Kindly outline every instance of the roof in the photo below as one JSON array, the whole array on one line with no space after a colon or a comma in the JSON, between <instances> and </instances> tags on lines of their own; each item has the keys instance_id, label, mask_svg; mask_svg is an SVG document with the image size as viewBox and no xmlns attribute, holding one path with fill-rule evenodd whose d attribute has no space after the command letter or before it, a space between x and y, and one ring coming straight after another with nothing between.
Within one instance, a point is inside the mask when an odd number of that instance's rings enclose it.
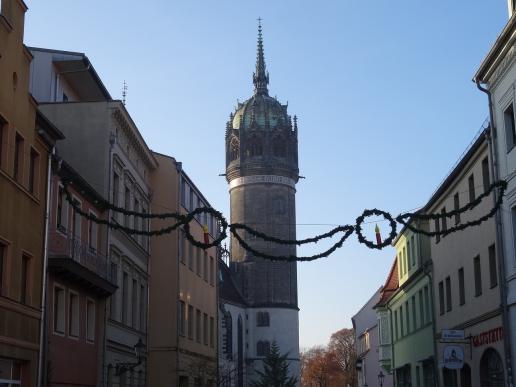
<instances>
[{"instance_id":1,"label":"roof","mask_svg":"<svg viewBox=\"0 0 516 387\"><path fill-rule=\"evenodd\" d=\"M246 302L236 286L233 280L231 271L228 267L223 260L219 259L219 267L220 271L219 284L219 298L224 301L234 304L245 306Z\"/></svg>"},{"instance_id":2,"label":"roof","mask_svg":"<svg viewBox=\"0 0 516 387\"><path fill-rule=\"evenodd\" d=\"M479 68L474 76L473 81L477 81L482 83L486 83L496 68L498 62L503 59L505 52L509 50L514 44L516 36L516 13L514 13L498 37L488 53L480 65Z\"/></svg>"},{"instance_id":3,"label":"roof","mask_svg":"<svg viewBox=\"0 0 516 387\"><path fill-rule=\"evenodd\" d=\"M386 281L381 291L380 299L375 306L376 307L382 306L386 305L389 300L399 287L398 268L398 261L395 256L395 258Z\"/></svg>"}]
</instances>

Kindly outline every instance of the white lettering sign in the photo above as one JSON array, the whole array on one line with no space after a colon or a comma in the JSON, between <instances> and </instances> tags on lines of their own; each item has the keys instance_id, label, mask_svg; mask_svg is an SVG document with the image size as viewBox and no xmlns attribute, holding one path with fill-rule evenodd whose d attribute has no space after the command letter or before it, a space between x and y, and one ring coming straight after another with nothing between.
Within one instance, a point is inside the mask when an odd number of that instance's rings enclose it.
<instances>
[{"instance_id":1,"label":"white lettering sign","mask_svg":"<svg viewBox=\"0 0 516 387\"><path fill-rule=\"evenodd\" d=\"M237 187L242 185L255 184L279 184L286 185L290 187L295 188L295 181L292 179L287 177L274 175L252 175L250 176L246 176L234 179L230 182L229 187L230 190Z\"/></svg>"},{"instance_id":2,"label":"white lettering sign","mask_svg":"<svg viewBox=\"0 0 516 387\"><path fill-rule=\"evenodd\" d=\"M442 340L464 340L465 336L464 330L449 330L445 329L447 330L442 330L441 337Z\"/></svg>"}]
</instances>

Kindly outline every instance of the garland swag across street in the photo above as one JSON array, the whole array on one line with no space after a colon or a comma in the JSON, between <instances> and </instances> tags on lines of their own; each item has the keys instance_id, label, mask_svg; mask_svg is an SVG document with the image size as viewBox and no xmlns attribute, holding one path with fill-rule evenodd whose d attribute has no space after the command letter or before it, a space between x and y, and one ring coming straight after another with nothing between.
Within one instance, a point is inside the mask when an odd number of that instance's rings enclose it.
<instances>
[{"instance_id":1,"label":"garland swag across street","mask_svg":"<svg viewBox=\"0 0 516 387\"><path fill-rule=\"evenodd\" d=\"M411 231L428 236L443 236L478 225L495 215L502 203L504 194L507 188L507 182L503 180L493 183L485 192L469 203L464 206L452 211L435 214L426 214L418 212L408 212L400 214L394 218L390 213L376 209L366 209L356 220L355 225L348 225L338 226L327 232L313 237L300 240L286 240L273 237L256 230L248 225L237 223L229 224L220 212L212 208L204 207L195 209L184 215L177 213L162 213L156 214L135 212L115 206L107 201L100 203L107 209L128 216L132 216L144 219L159 219L166 220L170 219L174 222L170 226L155 230L139 230L127 227L114 221L99 219L83 211L72 198L68 188L73 182L68 179L63 179L63 186L66 199L77 213L91 221L131 234L149 236L160 236L171 232L182 226L186 237L195 246L205 249L220 245L227 236L227 229L232 234L243 248L256 256L275 261L310 261L327 257L341 247L351 234L356 233L359 242L372 249L380 250L390 245L397 235L397 223L401 224ZM241 229L257 238L270 242L283 245L301 245L318 242L339 234L341 238L325 251L311 256L301 257L296 255L280 256L274 256L258 251L248 244L239 233ZM494 206L488 213L478 219L459 224L453 227L432 232L416 227L412 221L417 220L441 220L463 214L475 208L496 189L498 189ZM189 223L197 216L205 213L210 214L219 221L219 235L213 241L209 242L207 226L203 226L205 236L204 241L199 241L191 235ZM375 228L376 238L375 242L366 239L362 232L362 225L365 219L371 216L383 216L390 226L390 232L388 237L382 241L378 227Z\"/></svg>"}]
</instances>

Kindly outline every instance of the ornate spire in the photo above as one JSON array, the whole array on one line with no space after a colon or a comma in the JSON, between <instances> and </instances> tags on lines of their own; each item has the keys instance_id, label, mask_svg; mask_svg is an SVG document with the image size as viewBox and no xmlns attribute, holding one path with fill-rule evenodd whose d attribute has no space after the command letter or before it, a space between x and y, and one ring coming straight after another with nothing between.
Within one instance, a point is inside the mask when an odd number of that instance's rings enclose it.
<instances>
[{"instance_id":1,"label":"ornate spire","mask_svg":"<svg viewBox=\"0 0 516 387\"><path fill-rule=\"evenodd\" d=\"M261 18L258 18L258 31L257 54L256 69L253 75L254 93L256 95L268 95L268 91L267 86L269 82L269 75L266 71L266 67L265 63L263 45Z\"/></svg>"}]
</instances>

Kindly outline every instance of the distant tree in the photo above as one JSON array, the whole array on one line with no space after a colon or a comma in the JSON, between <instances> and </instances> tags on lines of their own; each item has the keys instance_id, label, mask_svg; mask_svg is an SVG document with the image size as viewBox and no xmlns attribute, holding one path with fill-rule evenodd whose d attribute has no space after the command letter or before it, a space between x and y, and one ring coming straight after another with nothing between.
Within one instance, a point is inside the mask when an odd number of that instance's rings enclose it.
<instances>
[{"instance_id":1,"label":"distant tree","mask_svg":"<svg viewBox=\"0 0 516 387\"><path fill-rule=\"evenodd\" d=\"M339 373L340 373L342 385L356 386L357 381L356 368L355 334L353 329L344 328L332 334L328 347L328 350L333 353L339 368Z\"/></svg>"},{"instance_id":2,"label":"distant tree","mask_svg":"<svg viewBox=\"0 0 516 387\"><path fill-rule=\"evenodd\" d=\"M339 373L339 366L335 358L335 354L324 347L320 346L314 346L301 354L301 387L334 387L341 386L338 381Z\"/></svg>"},{"instance_id":3,"label":"distant tree","mask_svg":"<svg viewBox=\"0 0 516 387\"><path fill-rule=\"evenodd\" d=\"M289 353L281 355L277 343L273 341L269 352L263 362L263 371L256 371L259 376L259 380L250 382L250 387L295 387L297 382L297 378L289 375L289 364L287 358Z\"/></svg>"}]
</instances>

